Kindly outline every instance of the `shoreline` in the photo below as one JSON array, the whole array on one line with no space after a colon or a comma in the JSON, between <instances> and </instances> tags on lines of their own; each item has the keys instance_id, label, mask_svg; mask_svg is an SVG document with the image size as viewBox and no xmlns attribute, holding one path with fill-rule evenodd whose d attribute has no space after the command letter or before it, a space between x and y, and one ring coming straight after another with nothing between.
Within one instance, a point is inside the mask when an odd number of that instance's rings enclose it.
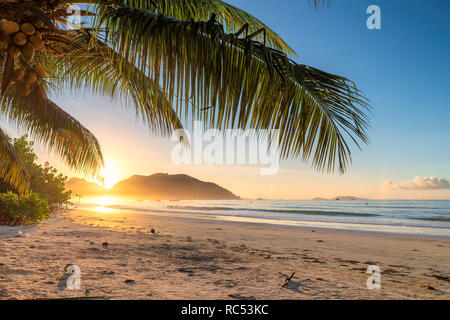
<instances>
[{"instance_id":1,"label":"shoreline","mask_svg":"<svg viewBox=\"0 0 450 320\"><path fill-rule=\"evenodd\" d=\"M322 299L449 299L450 256L446 253L450 247L450 239L446 237L386 234L246 223L140 214L104 213L82 210L74 210L54 215L50 220L28 227L0 227L0 250L5 253L0 257L0 299L47 299L84 296L87 288L91 295L102 296L106 299ZM58 286L67 264L79 264L81 271L81 290L59 290ZM381 272L381 290L367 290L368 263L380 266ZM295 271L296 275L287 288L281 288L281 279ZM17 237L18 230L24 231L25 237Z\"/></svg>"},{"instance_id":2,"label":"shoreline","mask_svg":"<svg viewBox=\"0 0 450 320\"><path fill-rule=\"evenodd\" d=\"M380 230L369 230L361 228L340 228L332 226L322 226L328 224L352 225L350 223L332 222L306 221L283 220L246 217L244 216L229 216L223 215L170 212L151 210L139 210L116 208L104 207L104 213L113 214L119 214L166 217L176 219L192 219L198 221L210 221L232 223L264 225L268 227L312 229L328 230L332 232L352 232L359 233L393 235L419 237L429 237L441 239L450 239L450 235L433 234L429 234L414 232L404 232ZM78 208L73 210L79 210L91 212L96 212L95 207L90 208ZM419 229L435 229L430 227L411 227ZM366 225L373 226L373 225L362 223L352 223L355 225ZM387 227L392 226L381 224L377 226ZM402 227L402 226L392 225L394 227ZM407 226L403 226L404 228L411 228Z\"/></svg>"}]
</instances>

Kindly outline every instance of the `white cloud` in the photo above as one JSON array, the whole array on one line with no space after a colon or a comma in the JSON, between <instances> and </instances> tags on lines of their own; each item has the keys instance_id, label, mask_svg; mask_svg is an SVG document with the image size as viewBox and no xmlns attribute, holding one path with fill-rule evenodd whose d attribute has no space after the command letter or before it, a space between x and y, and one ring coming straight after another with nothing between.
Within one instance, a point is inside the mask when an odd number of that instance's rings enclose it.
<instances>
[{"instance_id":1,"label":"white cloud","mask_svg":"<svg viewBox=\"0 0 450 320\"><path fill-rule=\"evenodd\" d=\"M440 179L434 176L428 177L421 177L417 176L414 180L410 181L405 181L398 184L392 183L392 181L388 180L383 184L384 187L389 189L396 190L433 190L446 189L450 189L450 181L444 178Z\"/></svg>"}]
</instances>

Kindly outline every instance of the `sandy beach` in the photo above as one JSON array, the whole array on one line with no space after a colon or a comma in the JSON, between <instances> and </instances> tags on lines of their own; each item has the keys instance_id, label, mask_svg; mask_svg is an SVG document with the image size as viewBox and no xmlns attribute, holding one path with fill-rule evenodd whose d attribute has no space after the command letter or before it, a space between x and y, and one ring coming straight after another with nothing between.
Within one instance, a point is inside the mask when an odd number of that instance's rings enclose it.
<instances>
[{"instance_id":1,"label":"sandy beach","mask_svg":"<svg viewBox=\"0 0 450 320\"><path fill-rule=\"evenodd\" d=\"M376 233L349 232L320 229L302 228L160 216L155 214L117 213L104 213L81 210L75 210L55 215L49 220L36 225L24 227L0 227L0 299L45 299L92 296L108 299L450 299L450 239L442 237L400 235ZM81 268L81 288L77 290L62 289L60 285L64 275L64 269L70 263ZM369 276L365 271L370 264L381 268L381 289L368 291L366 283ZM282 279L294 271L295 275L286 288L281 286Z\"/></svg>"}]
</instances>

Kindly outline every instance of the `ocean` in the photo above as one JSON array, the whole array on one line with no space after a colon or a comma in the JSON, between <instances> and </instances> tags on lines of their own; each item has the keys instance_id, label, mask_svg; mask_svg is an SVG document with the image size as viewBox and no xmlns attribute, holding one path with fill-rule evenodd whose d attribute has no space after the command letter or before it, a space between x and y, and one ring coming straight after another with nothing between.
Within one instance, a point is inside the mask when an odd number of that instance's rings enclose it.
<instances>
[{"instance_id":1,"label":"ocean","mask_svg":"<svg viewBox=\"0 0 450 320\"><path fill-rule=\"evenodd\" d=\"M151 214L207 219L291 226L379 232L424 235L450 236L450 200L286 200L226 200L204 201L163 201L145 200L141 201L107 197L81 199L80 209L84 209L105 212L132 212L140 214Z\"/></svg>"}]
</instances>

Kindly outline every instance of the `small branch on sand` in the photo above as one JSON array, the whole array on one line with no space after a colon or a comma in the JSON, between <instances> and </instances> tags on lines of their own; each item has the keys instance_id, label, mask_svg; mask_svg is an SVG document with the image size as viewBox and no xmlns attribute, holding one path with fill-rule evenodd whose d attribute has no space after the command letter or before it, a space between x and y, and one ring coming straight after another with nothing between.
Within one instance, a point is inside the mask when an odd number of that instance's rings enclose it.
<instances>
[{"instance_id":1,"label":"small branch on sand","mask_svg":"<svg viewBox=\"0 0 450 320\"><path fill-rule=\"evenodd\" d=\"M282 280L282 287L286 287L291 279L294 277L295 273L296 272L293 272L290 277L288 277Z\"/></svg>"}]
</instances>

